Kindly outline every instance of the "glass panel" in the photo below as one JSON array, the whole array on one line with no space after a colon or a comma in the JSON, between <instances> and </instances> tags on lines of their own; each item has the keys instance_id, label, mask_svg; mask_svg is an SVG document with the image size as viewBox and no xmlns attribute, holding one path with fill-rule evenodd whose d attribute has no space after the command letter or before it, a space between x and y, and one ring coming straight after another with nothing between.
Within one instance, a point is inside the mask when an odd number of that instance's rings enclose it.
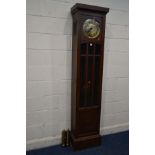
<instances>
[{"instance_id":1,"label":"glass panel","mask_svg":"<svg viewBox=\"0 0 155 155\"><path fill-rule=\"evenodd\" d=\"M86 84L85 86L86 72L85 70L86 66L86 57L85 56L81 56L80 65L80 105L83 106L86 104L86 94L87 96L86 91Z\"/></svg>"},{"instance_id":2,"label":"glass panel","mask_svg":"<svg viewBox=\"0 0 155 155\"><path fill-rule=\"evenodd\" d=\"M85 43L83 44L81 44L81 54L86 54L86 49L87 51L86 46L88 44Z\"/></svg>"},{"instance_id":3,"label":"glass panel","mask_svg":"<svg viewBox=\"0 0 155 155\"><path fill-rule=\"evenodd\" d=\"M89 43L88 48L88 55L92 55L94 52L94 44L93 43Z\"/></svg>"},{"instance_id":4,"label":"glass panel","mask_svg":"<svg viewBox=\"0 0 155 155\"><path fill-rule=\"evenodd\" d=\"M100 49L100 45L98 44L96 44L95 50L95 54L98 55L100 55L100 51L101 53Z\"/></svg>"},{"instance_id":5,"label":"glass panel","mask_svg":"<svg viewBox=\"0 0 155 155\"><path fill-rule=\"evenodd\" d=\"M92 83L93 69L93 56L88 56L88 71L87 86L87 106L91 106L92 102L92 91L93 87L92 89Z\"/></svg>"},{"instance_id":6,"label":"glass panel","mask_svg":"<svg viewBox=\"0 0 155 155\"><path fill-rule=\"evenodd\" d=\"M88 56L88 81L90 81L91 83L92 78L93 64L93 56Z\"/></svg>"},{"instance_id":7,"label":"glass panel","mask_svg":"<svg viewBox=\"0 0 155 155\"><path fill-rule=\"evenodd\" d=\"M88 43L88 48L86 44L82 44L81 47L82 50L84 50L80 53L86 53L81 56L80 57L80 106L82 107L89 106L93 106L98 104L99 83L100 79L99 73L100 69L100 63L101 59L100 56L99 56L92 55L94 50L93 48L96 47L95 52L98 53L97 55L100 53L100 45L95 45L89 46L89 44ZM89 49L88 50L88 52L85 50ZM88 53L88 55L86 54ZM91 52L91 56L90 54Z\"/></svg>"},{"instance_id":8,"label":"glass panel","mask_svg":"<svg viewBox=\"0 0 155 155\"><path fill-rule=\"evenodd\" d=\"M100 72L99 74L100 68L100 58L101 57L97 56L95 58L95 65L94 78L94 91L95 89L94 94L94 98L96 105L98 102L98 95L99 85L100 75L99 77Z\"/></svg>"}]
</instances>

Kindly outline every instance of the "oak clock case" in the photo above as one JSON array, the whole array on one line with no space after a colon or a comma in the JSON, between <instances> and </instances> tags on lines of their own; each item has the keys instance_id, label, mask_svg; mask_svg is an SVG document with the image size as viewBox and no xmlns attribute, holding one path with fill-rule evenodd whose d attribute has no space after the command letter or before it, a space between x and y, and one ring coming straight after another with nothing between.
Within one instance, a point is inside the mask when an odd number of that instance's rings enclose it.
<instances>
[{"instance_id":1,"label":"oak clock case","mask_svg":"<svg viewBox=\"0 0 155 155\"><path fill-rule=\"evenodd\" d=\"M74 149L76 150L94 146L99 145L101 140L99 135L100 123L101 100L102 84L103 63L104 49L105 20L106 14L109 10L108 8L93 6L82 4L77 3L71 8L71 12L73 20L72 46L72 80L71 115L71 142Z\"/></svg>"}]
</instances>

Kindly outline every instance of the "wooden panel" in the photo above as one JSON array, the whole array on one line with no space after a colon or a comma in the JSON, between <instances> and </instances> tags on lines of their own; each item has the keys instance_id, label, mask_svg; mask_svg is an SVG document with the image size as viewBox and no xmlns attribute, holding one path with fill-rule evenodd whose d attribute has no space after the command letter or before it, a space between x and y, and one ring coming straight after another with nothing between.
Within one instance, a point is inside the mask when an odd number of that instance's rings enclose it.
<instances>
[{"instance_id":1,"label":"wooden panel","mask_svg":"<svg viewBox=\"0 0 155 155\"><path fill-rule=\"evenodd\" d=\"M97 133L99 129L100 114L100 110L98 106L93 106L95 107L84 108L80 108L78 111L78 123L77 121L78 126L77 124L78 134L80 136L87 135L91 135L93 133Z\"/></svg>"}]
</instances>

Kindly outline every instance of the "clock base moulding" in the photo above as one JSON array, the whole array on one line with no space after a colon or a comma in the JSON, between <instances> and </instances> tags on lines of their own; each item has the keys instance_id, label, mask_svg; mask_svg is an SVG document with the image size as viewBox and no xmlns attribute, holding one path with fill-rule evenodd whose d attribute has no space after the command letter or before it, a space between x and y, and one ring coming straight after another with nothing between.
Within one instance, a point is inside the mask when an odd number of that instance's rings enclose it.
<instances>
[{"instance_id":1,"label":"clock base moulding","mask_svg":"<svg viewBox=\"0 0 155 155\"><path fill-rule=\"evenodd\" d=\"M72 146L74 149L75 150L80 150L86 148L93 147L97 146L101 144L101 136L97 134L96 135L92 135L83 137L75 138L73 134L71 132L71 142Z\"/></svg>"}]
</instances>

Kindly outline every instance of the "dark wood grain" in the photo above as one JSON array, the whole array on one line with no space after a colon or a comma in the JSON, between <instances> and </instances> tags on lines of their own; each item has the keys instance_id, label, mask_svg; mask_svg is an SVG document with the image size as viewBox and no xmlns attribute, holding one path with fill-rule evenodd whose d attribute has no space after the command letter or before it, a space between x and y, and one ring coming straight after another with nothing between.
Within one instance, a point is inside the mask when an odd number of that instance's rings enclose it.
<instances>
[{"instance_id":1,"label":"dark wood grain","mask_svg":"<svg viewBox=\"0 0 155 155\"><path fill-rule=\"evenodd\" d=\"M97 6L88 5L86 4L76 3L71 9L71 13L74 14L78 11L80 10L81 12L81 10L93 12L103 14L105 14L109 12L109 8Z\"/></svg>"},{"instance_id":2,"label":"dark wood grain","mask_svg":"<svg viewBox=\"0 0 155 155\"><path fill-rule=\"evenodd\" d=\"M100 144L100 137L99 133L100 125L101 100L102 88L103 61L104 53L104 47L105 25L106 14L110 10L107 8L76 3L71 9L72 16L73 20L72 46L72 77L71 112L71 139L72 145L75 150L98 145ZM85 36L82 30L82 26L85 20L90 18L93 19L100 23L100 27L101 31L100 35L96 39L91 39ZM86 71L82 74L82 71L80 65L82 62L82 58L85 58L86 64L84 67ZM81 54L81 48L82 44L86 44L86 52ZM90 43L94 44L92 48L93 52L90 54L91 47L89 47ZM84 80L81 84L81 75L85 75L84 76ZM91 67L88 65L88 61L92 60ZM98 61L99 66L96 68L95 63L96 65ZM99 49L97 54L97 45ZM91 74L89 77L89 73ZM95 82L96 79L96 84Z\"/></svg>"}]
</instances>

